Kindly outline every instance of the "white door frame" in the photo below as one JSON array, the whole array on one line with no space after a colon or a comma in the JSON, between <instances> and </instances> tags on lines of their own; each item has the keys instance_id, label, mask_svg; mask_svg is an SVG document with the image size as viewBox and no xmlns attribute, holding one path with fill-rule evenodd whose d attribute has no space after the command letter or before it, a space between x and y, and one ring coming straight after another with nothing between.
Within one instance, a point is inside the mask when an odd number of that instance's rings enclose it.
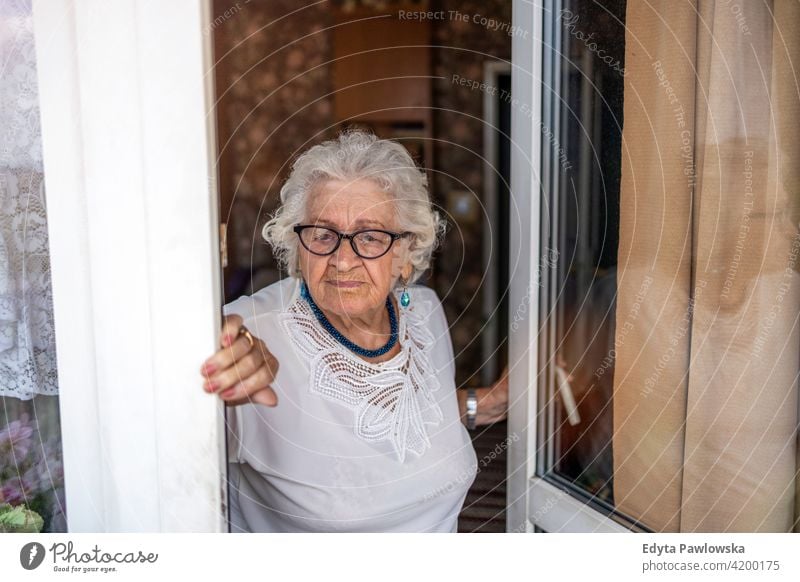
<instances>
[{"instance_id":1,"label":"white door frame","mask_svg":"<svg viewBox=\"0 0 800 582\"><path fill-rule=\"evenodd\" d=\"M538 271L540 198L539 193L541 159L540 131L535 131L541 120L542 70L542 7L539 0L514 0L512 8L514 30L522 31L512 37L511 174L509 284L509 389L507 480L507 532L533 532L528 489L536 467L536 436L538 324L537 310L539 295L535 278Z\"/></svg>"},{"instance_id":2,"label":"white door frame","mask_svg":"<svg viewBox=\"0 0 800 582\"><path fill-rule=\"evenodd\" d=\"M624 532L629 530L564 489L538 475L537 416L539 397L539 277L542 253L540 243L543 91L556 90L544 87L543 55L544 33L545 19L554 19L557 11L545 0L513 0L513 30L517 32L512 38L512 136L510 221L509 356L510 380L508 425L507 532L532 532L535 526L547 532Z\"/></svg>"},{"instance_id":3,"label":"white door frame","mask_svg":"<svg viewBox=\"0 0 800 582\"><path fill-rule=\"evenodd\" d=\"M201 391L200 363L217 345L221 304L212 77L208 2L199 0L156 2L139 0L34 0L34 28L36 40L59 381L68 528L69 532L227 532L223 412L220 400Z\"/></svg>"}]
</instances>

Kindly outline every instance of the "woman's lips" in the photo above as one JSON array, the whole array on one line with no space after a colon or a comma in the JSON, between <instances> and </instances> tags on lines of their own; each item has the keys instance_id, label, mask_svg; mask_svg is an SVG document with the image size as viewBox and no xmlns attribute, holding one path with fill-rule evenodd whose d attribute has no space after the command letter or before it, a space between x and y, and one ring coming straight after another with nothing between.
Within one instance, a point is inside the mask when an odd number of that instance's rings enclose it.
<instances>
[{"instance_id":1,"label":"woman's lips","mask_svg":"<svg viewBox=\"0 0 800 582\"><path fill-rule=\"evenodd\" d=\"M327 283L338 288L345 288L343 289L352 288L356 288L363 283L359 281L340 281L330 280L332 281L327 281Z\"/></svg>"}]
</instances>

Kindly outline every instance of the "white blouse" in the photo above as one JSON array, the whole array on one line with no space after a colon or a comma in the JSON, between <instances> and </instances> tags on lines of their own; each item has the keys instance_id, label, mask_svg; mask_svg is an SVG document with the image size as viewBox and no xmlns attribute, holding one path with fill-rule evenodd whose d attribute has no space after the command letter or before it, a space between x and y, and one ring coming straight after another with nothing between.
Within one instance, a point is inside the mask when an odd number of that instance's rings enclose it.
<instances>
[{"instance_id":1,"label":"white blouse","mask_svg":"<svg viewBox=\"0 0 800 582\"><path fill-rule=\"evenodd\" d=\"M319 323L300 293L300 279L288 278L225 305L224 314L241 314L248 329L265 342L280 364L273 386L279 401L275 407L252 403L227 408L231 532L456 532L458 515L477 472L477 458L467 431L459 419L452 345L444 312L434 290L420 286L410 286L411 304L398 313L400 352L389 360L373 365L337 343Z\"/></svg>"}]
</instances>

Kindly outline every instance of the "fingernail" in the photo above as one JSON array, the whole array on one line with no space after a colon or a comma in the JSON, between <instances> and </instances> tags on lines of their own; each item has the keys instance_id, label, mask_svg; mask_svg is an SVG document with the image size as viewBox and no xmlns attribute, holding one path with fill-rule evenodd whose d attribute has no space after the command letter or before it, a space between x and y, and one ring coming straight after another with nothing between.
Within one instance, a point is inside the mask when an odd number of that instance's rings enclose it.
<instances>
[{"instance_id":1,"label":"fingernail","mask_svg":"<svg viewBox=\"0 0 800 582\"><path fill-rule=\"evenodd\" d=\"M216 382L212 381L211 382L207 382L205 386L205 390L208 392L212 392L218 388L218 384Z\"/></svg>"},{"instance_id":2,"label":"fingernail","mask_svg":"<svg viewBox=\"0 0 800 582\"><path fill-rule=\"evenodd\" d=\"M228 346L231 344L232 336L228 334L225 334L223 337L223 345L227 347Z\"/></svg>"},{"instance_id":3,"label":"fingernail","mask_svg":"<svg viewBox=\"0 0 800 582\"><path fill-rule=\"evenodd\" d=\"M235 387L233 387L225 390L220 393L222 397L228 397L232 396L235 392Z\"/></svg>"}]
</instances>

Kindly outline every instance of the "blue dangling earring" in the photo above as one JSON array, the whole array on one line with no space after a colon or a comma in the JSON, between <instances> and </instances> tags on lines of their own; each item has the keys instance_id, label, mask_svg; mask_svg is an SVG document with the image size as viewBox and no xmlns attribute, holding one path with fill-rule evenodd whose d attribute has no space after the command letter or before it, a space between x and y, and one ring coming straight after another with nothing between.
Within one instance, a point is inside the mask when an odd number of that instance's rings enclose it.
<instances>
[{"instance_id":1,"label":"blue dangling earring","mask_svg":"<svg viewBox=\"0 0 800 582\"><path fill-rule=\"evenodd\" d=\"M404 287L400 299L400 304L403 308L407 308L410 303L410 296L407 289L407 281L404 280L403 283Z\"/></svg>"}]
</instances>

